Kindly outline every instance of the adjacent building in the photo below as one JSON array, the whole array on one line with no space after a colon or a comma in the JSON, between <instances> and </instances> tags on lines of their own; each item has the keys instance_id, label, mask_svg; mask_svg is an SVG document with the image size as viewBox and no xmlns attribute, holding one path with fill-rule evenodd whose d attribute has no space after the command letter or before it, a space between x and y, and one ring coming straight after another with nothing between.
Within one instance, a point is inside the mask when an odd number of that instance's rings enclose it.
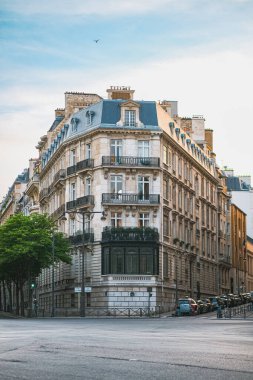
<instances>
[{"instance_id":1,"label":"adjacent building","mask_svg":"<svg viewBox=\"0 0 253 380\"><path fill-rule=\"evenodd\" d=\"M230 284L231 292L239 294L246 291L247 263L247 258L246 239L247 235L246 226L246 215L236 204L231 204L231 237L232 259L232 266L230 274Z\"/></svg>"}]
</instances>

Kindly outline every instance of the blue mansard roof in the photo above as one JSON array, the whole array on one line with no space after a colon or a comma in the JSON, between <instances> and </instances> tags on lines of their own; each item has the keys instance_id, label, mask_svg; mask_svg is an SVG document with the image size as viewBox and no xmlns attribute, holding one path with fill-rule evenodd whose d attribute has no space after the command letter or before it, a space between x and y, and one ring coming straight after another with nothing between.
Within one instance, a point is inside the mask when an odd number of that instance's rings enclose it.
<instances>
[{"instance_id":1,"label":"blue mansard roof","mask_svg":"<svg viewBox=\"0 0 253 380\"><path fill-rule=\"evenodd\" d=\"M120 121L121 115L121 109L120 105L127 102L124 100L103 100L100 102L92 105L75 113L70 119L69 122L68 138L71 138L78 134L81 134L90 131L91 129L106 128L114 128L119 129L123 128L144 129L142 128L159 130L158 123L156 108L156 101L133 101L139 105L140 121L144 126L138 127L128 127L130 126L123 127L116 124ZM89 118L90 114L92 118L92 123L89 122Z\"/></svg>"},{"instance_id":2,"label":"blue mansard roof","mask_svg":"<svg viewBox=\"0 0 253 380\"><path fill-rule=\"evenodd\" d=\"M92 130L97 129L111 128L118 129L128 129L139 130L146 129L159 131L156 103L155 101L130 101L137 104L139 111L139 117L141 124L136 126L125 126L116 124L121 120L121 104L129 102L125 100L101 100L100 102L91 105L73 114L59 132L49 148L43 153L42 160L42 167L46 167L45 166L52 156L62 143L68 140L87 133ZM55 119L55 121L51 127L50 131L54 130L61 120L61 117Z\"/></svg>"}]
</instances>

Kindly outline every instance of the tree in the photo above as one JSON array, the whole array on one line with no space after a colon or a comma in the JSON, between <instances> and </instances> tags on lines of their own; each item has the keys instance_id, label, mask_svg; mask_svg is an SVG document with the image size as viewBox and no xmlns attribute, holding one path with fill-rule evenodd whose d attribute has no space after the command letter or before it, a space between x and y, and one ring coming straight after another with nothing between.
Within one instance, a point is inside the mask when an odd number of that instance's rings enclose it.
<instances>
[{"instance_id":1,"label":"tree","mask_svg":"<svg viewBox=\"0 0 253 380\"><path fill-rule=\"evenodd\" d=\"M10 279L15 283L16 289L16 302L17 304L16 313L19 314L19 294L21 298L21 314L24 315L24 298L23 287L26 282L31 283L31 279L36 277L41 273L42 269L48 267L53 264L52 247L52 243L54 239L54 262L62 261L66 263L71 263L71 257L69 253L69 245L68 241L61 232L57 231L54 221L46 215L38 214L33 214L29 216L25 216L22 214L16 214L7 220L6 223L0 226L0 273L4 273L6 278Z\"/></svg>"}]
</instances>

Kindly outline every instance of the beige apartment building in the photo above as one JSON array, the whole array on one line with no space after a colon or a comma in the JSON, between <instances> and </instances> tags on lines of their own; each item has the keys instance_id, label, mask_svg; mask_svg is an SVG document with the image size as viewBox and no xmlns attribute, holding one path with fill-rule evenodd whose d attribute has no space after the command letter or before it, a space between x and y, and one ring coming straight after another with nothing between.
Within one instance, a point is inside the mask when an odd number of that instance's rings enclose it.
<instances>
[{"instance_id":1,"label":"beige apartment building","mask_svg":"<svg viewBox=\"0 0 253 380\"><path fill-rule=\"evenodd\" d=\"M72 265L61 263L44 270L37 280L37 285L33 295L46 315L51 315L53 306L56 315L79 315L83 299L79 290L85 288L84 309L89 313L100 307L105 309L116 308L120 310L124 308L173 311L179 297L191 296L195 299L236 291L232 278L237 271L235 261L232 262L230 196L227 191L224 173L217 167L213 147L213 131L205 128L204 116L178 117L176 101L134 101L134 91L127 87L112 87L107 90L108 99L103 99L97 94L65 92L65 107L56 109L54 121L46 134L41 137L37 146L39 158L30 160L25 183L16 183L15 188L20 190L14 211L12 204L14 197L8 194L1 206L1 224L13 213L21 210L26 215L36 212L46 213L52 217L58 229L66 234L71 243Z\"/></svg>"},{"instance_id":2,"label":"beige apartment building","mask_svg":"<svg viewBox=\"0 0 253 380\"><path fill-rule=\"evenodd\" d=\"M173 310L177 299L190 294L194 298L206 297L229 290L229 272L230 265L229 198L226 192L221 173L216 167L212 144L212 131L205 129L203 117L180 119L177 115L177 102L137 101L133 99L134 91L127 87L111 87L108 91L108 99L103 99L95 94L65 93L65 109L56 109L55 120L48 132L38 143L39 161L36 171L39 175L39 202L40 212L47 213L53 217L59 229L69 235L73 260L72 265L60 264L54 268L44 270L38 281L37 294L40 306L49 313L52 303L52 277L54 281L55 307L58 313L78 314L80 307L80 287L85 283L85 305L87 309L97 307L126 307L155 309L159 305L164 311ZM36 185L31 187L36 192Z\"/></svg>"}]
</instances>

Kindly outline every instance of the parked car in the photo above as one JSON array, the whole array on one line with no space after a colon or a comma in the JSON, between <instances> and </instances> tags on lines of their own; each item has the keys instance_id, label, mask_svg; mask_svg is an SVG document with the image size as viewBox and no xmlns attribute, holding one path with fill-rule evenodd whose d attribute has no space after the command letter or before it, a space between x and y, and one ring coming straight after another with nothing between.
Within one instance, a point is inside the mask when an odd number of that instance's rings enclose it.
<instances>
[{"instance_id":1,"label":"parked car","mask_svg":"<svg viewBox=\"0 0 253 380\"><path fill-rule=\"evenodd\" d=\"M201 314L202 314L207 312L207 303L206 305L205 301L201 300L197 300L198 309L198 313Z\"/></svg>"},{"instance_id":2,"label":"parked car","mask_svg":"<svg viewBox=\"0 0 253 380\"><path fill-rule=\"evenodd\" d=\"M228 294L228 296L230 300L230 307L232 307L236 306L236 304L235 295L233 294Z\"/></svg>"},{"instance_id":3,"label":"parked car","mask_svg":"<svg viewBox=\"0 0 253 380\"><path fill-rule=\"evenodd\" d=\"M223 301L220 297L216 296L214 297L210 297L211 302L213 306L213 309L216 310L217 310L218 307L221 306L219 307L224 308L225 306L225 305Z\"/></svg>"},{"instance_id":4,"label":"parked car","mask_svg":"<svg viewBox=\"0 0 253 380\"><path fill-rule=\"evenodd\" d=\"M230 307L230 302L231 302L229 297L226 295L222 295L218 298L220 298L220 302L221 300L224 304L224 307Z\"/></svg>"},{"instance_id":5,"label":"parked car","mask_svg":"<svg viewBox=\"0 0 253 380\"><path fill-rule=\"evenodd\" d=\"M205 298L207 299L204 299L205 304L206 302L207 312L210 312L214 310L214 307L210 299L209 298Z\"/></svg>"},{"instance_id":6,"label":"parked car","mask_svg":"<svg viewBox=\"0 0 253 380\"><path fill-rule=\"evenodd\" d=\"M182 298L178 300L178 303L177 308L179 311L180 315L196 315L198 312L198 306L195 300L191 298L187 298L186 296L186 298Z\"/></svg>"},{"instance_id":7,"label":"parked car","mask_svg":"<svg viewBox=\"0 0 253 380\"><path fill-rule=\"evenodd\" d=\"M242 304L242 301L240 297L238 296L240 295L234 295L234 302L235 302L234 306L238 306Z\"/></svg>"}]
</instances>

